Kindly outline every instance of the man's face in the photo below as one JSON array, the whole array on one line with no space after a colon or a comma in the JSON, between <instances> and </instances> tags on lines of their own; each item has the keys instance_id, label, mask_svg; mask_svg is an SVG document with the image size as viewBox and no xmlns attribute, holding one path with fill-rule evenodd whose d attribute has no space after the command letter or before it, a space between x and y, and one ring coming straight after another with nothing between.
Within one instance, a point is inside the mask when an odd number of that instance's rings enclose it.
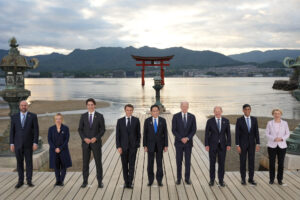
<instances>
[{"instance_id":1,"label":"man's face","mask_svg":"<svg viewBox=\"0 0 300 200\"><path fill-rule=\"evenodd\" d=\"M157 118L158 117L160 112L158 108L157 107L153 107L151 111L151 115L155 118Z\"/></svg>"},{"instance_id":2,"label":"man's face","mask_svg":"<svg viewBox=\"0 0 300 200\"><path fill-rule=\"evenodd\" d=\"M28 107L28 103L25 101L21 101L23 102L20 102L19 108L21 112L25 113L26 111L27 113Z\"/></svg>"},{"instance_id":3,"label":"man's face","mask_svg":"<svg viewBox=\"0 0 300 200\"><path fill-rule=\"evenodd\" d=\"M187 103L182 103L181 106L181 110L183 113L187 113L189 108L189 104Z\"/></svg>"},{"instance_id":4,"label":"man's face","mask_svg":"<svg viewBox=\"0 0 300 200\"><path fill-rule=\"evenodd\" d=\"M91 101L90 100L87 104L87 108L89 112L94 112L95 110L95 104Z\"/></svg>"},{"instance_id":5,"label":"man's face","mask_svg":"<svg viewBox=\"0 0 300 200\"><path fill-rule=\"evenodd\" d=\"M216 118L220 118L222 114L222 109L218 107L216 109L215 107L214 114Z\"/></svg>"},{"instance_id":6,"label":"man's face","mask_svg":"<svg viewBox=\"0 0 300 200\"><path fill-rule=\"evenodd\" d=\"M133 110L133 108L132 107L128 107L128 105L125 109L126 116L128 117L132 116Z\"/></svg>"},{"instance_id":7,"label":"man's face","mask_svg":"<svg viewBox=\"0 0 300 200\"><path fill-rule=\"evenodd\" d=\"M251 109L250 107L249 107L245 107L243 110L244 115L248 117L249 115L250 117Z\"/></svg>"}]
</instances>

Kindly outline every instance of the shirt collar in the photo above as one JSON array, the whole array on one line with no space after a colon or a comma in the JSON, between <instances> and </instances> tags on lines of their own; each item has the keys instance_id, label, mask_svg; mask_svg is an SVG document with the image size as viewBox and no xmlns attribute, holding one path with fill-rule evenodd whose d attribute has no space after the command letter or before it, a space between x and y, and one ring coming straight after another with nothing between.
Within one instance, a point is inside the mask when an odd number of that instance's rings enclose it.
<instances>
[{"instance_id":1,"label":"shirt collar","mask_svg":"<svg viewBox=\"0 0 300 200\"><path fill-rule=\"evenodd\" d=\"M251 119L251 118L250 114L248 117L244 115L244 118L247 119L247 118Z\"/></svg>"},{"instance_id":2,"label":"shirt collar","mask_svg":"<svg viewBox=\"0 0 300 200\"><path fill-rule=\"evenodd\" d=\"M88 112L89 116L90 114L94 115L95 113L95 111L91 112L93 113Z\"/></svg>"},{"instance_id":3,"label":"shirt collar","mask_svg":"<svg viewBox=\"0 0 300 200\"><path fill-rule=\"evenodd\" d=\"M23 115L27 116L28 111L24 113L20 112L20 115L23 116Z\"/></svg>"},{"instance_id":4,"label":"shirt collar","mask_svg":"<svg viewBox=\"0 0 300 200\"><path fill-rule=\"evenodd\" d=\"M125 119L130 118L131 120L132 116L129 117L125 115Z\"/></svg>"},{"instance_id":5,"label":"shirt collar","mask_svg":"<svg viewBox=\"0 0 300 200\"><path fill-rule=\"evenodd\" d=\"M222 117L219 118L215 117L216 122L218 119L222 120Z\"/></svg>"}]
</instances>

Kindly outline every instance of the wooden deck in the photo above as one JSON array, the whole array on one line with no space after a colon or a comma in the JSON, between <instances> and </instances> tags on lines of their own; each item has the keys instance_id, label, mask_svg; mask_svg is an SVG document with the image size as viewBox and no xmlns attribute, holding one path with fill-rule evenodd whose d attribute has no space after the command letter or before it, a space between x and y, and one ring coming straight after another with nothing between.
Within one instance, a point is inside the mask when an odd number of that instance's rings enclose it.
<instances>
[{"instance_id":1,"label":"wooden deck","mask_svg":"<svg viewBox=\"0 0 300 200\"><path fill-rule=\"evenodd\" d=\"M33 182L36 186L32 188L25 185L19 189L13 188L17 182L17 173L0 173L0 200L15 199L99 199L141 199L145 200L150 199L158 200L177 199L189 199L193 200L200 199L229 199L231 200L236 199L240 200L245 199L300 199L300 172L285 172L284 177L284 181L288 186L268 185L268 172L255 172L255 178L259 186L254 187L249 185L243 187L240 183L240 176L239 172L226 172L225 177L225 182L227 186L223 188L216 185L212 187L208 186L209 176L209 164L208 155L199 139L194 136L194 146L192 154L192 160L191 177L192 185L187 185L182 182L180 186L175 184L176 176L176 167L174 143L174 138L171 132L171 121L172 115L161 115L167 119L169 134L169 149L167 153L164 153L164 170L163 187L157 187L156 180L151 188L147 186L147 155L142 148L138 151L133 189L123 189L123 180L120 157L116 150L115 143L115 134L113 134L103 146L103 151L104 189L98 189L97 185L95 165L93 161L91 163L89 181L90 186L84 189L80 188L82 181L81 172L68 172L65 181L65 187L54 187L55 179L54 173L46 172L36 172L33 176ZM142 125L147 115L141 114L136 114L140 119Z\"/></svg>"}]
</instances>

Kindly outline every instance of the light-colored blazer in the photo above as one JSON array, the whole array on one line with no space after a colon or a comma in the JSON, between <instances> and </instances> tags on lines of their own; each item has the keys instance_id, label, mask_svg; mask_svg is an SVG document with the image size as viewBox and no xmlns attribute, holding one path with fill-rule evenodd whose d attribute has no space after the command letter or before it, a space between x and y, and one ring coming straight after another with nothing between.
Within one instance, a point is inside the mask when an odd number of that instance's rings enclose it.
<instances>
[{"instance_id":1,"label":"light-colored blazer","mask_svg":"<svg viewBox=\"0 0 300 200\"><path fill-rule=\"evenodd\" d=\"M281 121L279 127L280 130L276 130L275 126L275 122L276 121L272 120L268 122L265 133L268 139L267 147L276 148L277 146L277 145L282 149L287 148L287 145L286 140L289 138L290 134L288 124L286 121L282 120ZM283 141L279 142L275 142L274 140L278 137L279 137L283 139Z\"/></svg>"}]
</instances>

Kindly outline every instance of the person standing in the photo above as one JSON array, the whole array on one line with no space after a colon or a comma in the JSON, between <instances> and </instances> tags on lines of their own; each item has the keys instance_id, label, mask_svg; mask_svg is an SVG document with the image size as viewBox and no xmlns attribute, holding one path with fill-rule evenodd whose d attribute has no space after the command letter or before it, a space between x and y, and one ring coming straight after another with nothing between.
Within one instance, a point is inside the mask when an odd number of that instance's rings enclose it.
<instances>
[{"instance_id":1,"label":"person standing","mask_svg":"<svg viewBox=\"0 0 300 200\"><path fill-rule=\"evenodd\" d=\"M187 102L181 102L180 106L181 110L182 111L178 113L173 116L172 123L172 132L175 137L175 143L176 155L177 175L177 179L176 184L180 184L181 182L182 174L182 170L183 152L185 156L185 181L189 186L191 183L190 177L191 155L193 144L193 137L195 134L197 129L196 126L196 119L194 115L188 112L189 107L189 103Z\"/></svg>"},{"instance_id":2,"label":"person standing","mask_svg":"<svg viewBox=\"0 0 300 200\"><path fill-rule=\"evenodd\" d=\"M88 183L89 169L89 165L91 152L92 150L96 166L98 184L98 188L103 188L104 186L102 181L103 177L102 158L102 142L101 138L105 132L105 124L103 115L96 111L95 112L96 105L96 101L92 98L86 99L86 104L88 112L82 114L80 119L78 131L80 136L82 140L83 166L83 183L80 187L85 188Z\"/></svg>"},{"instance_id":3,"label":"person standing","mask_svg":"<svg viewBox=\"0 0 300 200\"><path fill-rule=\"evenodd\" d=\"M248 165L249 175L248 182L252 185L257 185L253 178L254 178L255 153L256 150L258 152L260 148L259 144L260 144L259 132L257 118L252 116L250 116L251 111L251 107L249 104L245 104L244 106L243 104L243 111L244 115L241 117L237 119L236 126L236 130L235 135L237 150L240 155L240 165L241 183L242 185L246 185L246 165L247 155L248 157Z\"/></svg>"},{"instance_id":4,"label":"person standing","mask_svg":"<svg viewBox=\"0 0 300 200\"><path fill-rule=\"evenodd\" d=\"M163 186L162 182L163 176L163 166L162 168L163 151L167 153L168 147L168 134L166 120L162 117L159 116L160 110L159 111L159 106L155 105L152 105L150 109L151 113L152 116L146 119L144 123L143 141L144 151L149 153L148 154L148 165L147 169L148 173L148 186L152 186L154 179L153 165L154 167L154 157L156 154L156 158L157 170L156 177L158 184L158 186Z\"/></svg>"},{"instance_id":5,"label":"person standing","mask_svg":"<svg viewBox=\"0 0 300 200\"><path fill-rule=\"evenodd\" d=\"M269 163L269 171L270 179L269 183L274 185L275 173L275 166L276 156L278 159L278 168L277 177L278 183L279 185L283 185L283 176L284 162L287 146L286 140L289 138L290 134L288 124L287 122L281 119L282 113L283 112L279 109L273 109L272 113L274 120L269 121L266 128L266 135L268 140L267 147L268 145Z\"/></svg>"},{"instance_id":6,"label":"person standing","mask_svg":"<svg viewBox=\"0 0 300 200\"><path fill-rule=\"evenodd\" d=\"M221 187L225 187L224 179L225 169L225 163L226 151L229 151L231 148L231 139L230 124L228 119L222 117L222 107L216 106L214 109L214 117L210 118L207 122L205 132L205 149L209 152L210 170L210 180L209 185L212 186L214 185L215 177L215 169L216 157L218 157L218 174L219 184Z\"/></svg>"},{"instance_id":7,"label":"person standing","mask_svg":"<svg viewBox=\"0 0 300 200\"><path fill-rule=\"evenodd\" d=\"M49 152L49 162L50 168L54 169L55 171L56 181L55 186L63 186L64 184L64 180L66 173L66 169L72 166L72 163L68 145L70 135L68 126L62 124L63 120L63 116L61 113L57 113L54 117L54 121L55 125L51 126L48 131L48 143L50 147Z\"/></svg>"},{"instance_id":8,"label":"person standing","mask_svg":"<svg viewBox=\"0 0 300 200\"><path fill-rule=\"evenodd\" d=\"M124 106L125 113L125 117L118 119L116 127L116 145L117 149L121 156L122 165L124 182L125 182L124 187L133 189L132 183L134 175L134 172L136 157L137 150L140 146L141 133L140 130L140 123L139 119L133 116L132 115L134 108L132 104L128 104Z\"/></svg>"},{"instance_id":9,"label":"person standing","mask_svg":"<svg viewBox=\"0 0 300 200\"><path fill-rule=\"evenodd\" d=\"M38 148L39 131L38 120L37 115L28 111L28 103L24 100L19 103L20 112L15 114L11 117L10 140L10 151L15 152L17 163L17 167L19 179L17 184L14 188L20 188L24 183L24 157L26 164L26 175L27 183L29 187L33 187L32 181L33 165L32 163L33 151L36 151Z\"/></svg>"}]
</instances>

